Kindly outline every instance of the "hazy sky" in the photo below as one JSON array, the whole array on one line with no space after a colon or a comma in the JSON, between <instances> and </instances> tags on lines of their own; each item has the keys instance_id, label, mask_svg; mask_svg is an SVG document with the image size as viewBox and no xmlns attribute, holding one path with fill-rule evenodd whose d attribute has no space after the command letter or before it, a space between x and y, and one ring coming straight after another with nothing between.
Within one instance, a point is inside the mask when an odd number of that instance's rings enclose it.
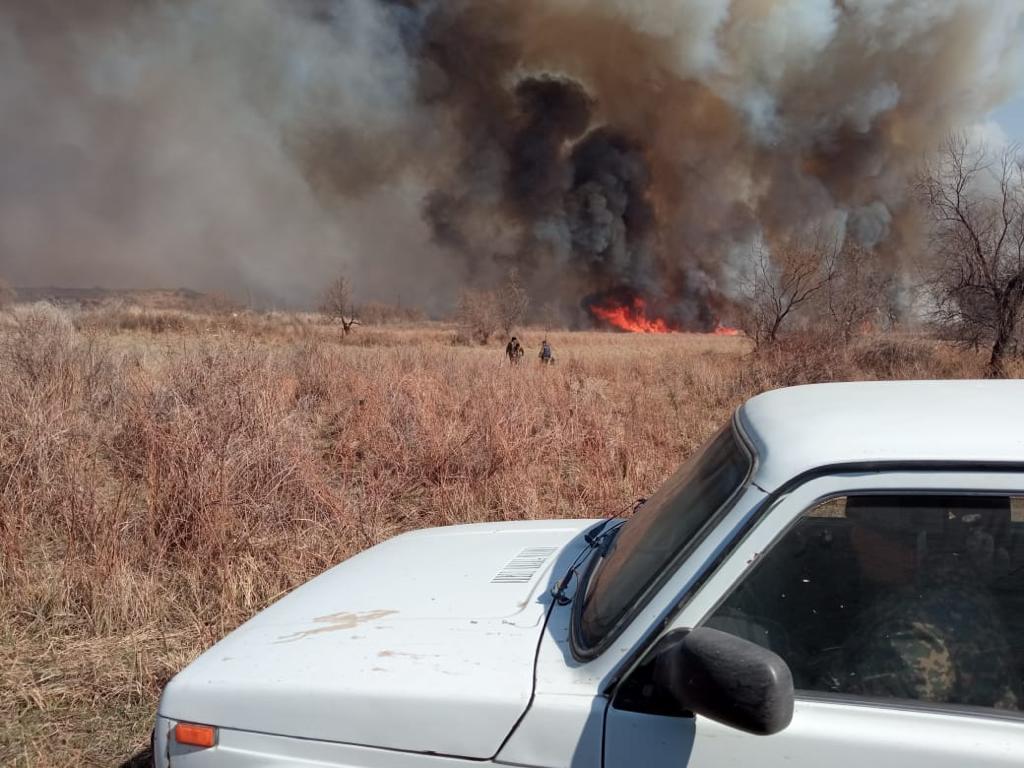
<instances>
[{"instance_id":1,"label":"hazy sky","mask_svg":"<svg viewBox=\"0 0 1024 768\"><path fill-rule=\"evenodd\" d=\"M1013 100L996 111L993 116L1002 127L1011 141L1024 143L1024 91L1021 91Z\"/></svg>"}]
</instances>

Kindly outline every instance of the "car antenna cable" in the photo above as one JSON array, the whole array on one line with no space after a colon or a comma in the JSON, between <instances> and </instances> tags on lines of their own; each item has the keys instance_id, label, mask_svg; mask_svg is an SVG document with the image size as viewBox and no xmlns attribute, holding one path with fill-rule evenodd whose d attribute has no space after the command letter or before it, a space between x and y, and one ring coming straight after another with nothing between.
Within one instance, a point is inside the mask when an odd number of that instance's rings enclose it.
<instances>
[{"instance_id":1,"label":"car antenna cable","mask_svg":"<svg viewBox=\"0 0 1024 768\"><path fill-rule=\"evenodd\" d=\"M641 508L646 501L645 496L640 498L607 517L594 529L583 537L588 546L580 552L564 576L554 586L551 591L551 595L559 605L565 605L571 601L564 595L573 578L578 575L578 569L581 563L593 549L602 545L608 539L605 530L610 523L621 518L630 511L634 514Z\"/></svg>"}]
</instances>

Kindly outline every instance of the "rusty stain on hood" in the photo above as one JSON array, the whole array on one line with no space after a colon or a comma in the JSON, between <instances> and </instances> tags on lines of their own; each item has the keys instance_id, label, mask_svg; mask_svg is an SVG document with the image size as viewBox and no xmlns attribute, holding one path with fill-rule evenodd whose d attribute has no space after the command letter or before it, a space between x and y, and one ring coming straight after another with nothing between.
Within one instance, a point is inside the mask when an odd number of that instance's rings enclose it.
<instances>
[{"instance_id":1,"label":"rusty stain on hood","mask_svg":"<svg viewBox=\"0 0 1024 768\"><path fill-rule=\"evenodd\" d=\"M323 625L314 628L285 635L279 638L276 643L292 642L312 636L324 633L355 628L359 624L376 620L398 612L394 610L374 610L362 612L342 612L315 617L312 622Z\"/></svg>"}]
</instances>

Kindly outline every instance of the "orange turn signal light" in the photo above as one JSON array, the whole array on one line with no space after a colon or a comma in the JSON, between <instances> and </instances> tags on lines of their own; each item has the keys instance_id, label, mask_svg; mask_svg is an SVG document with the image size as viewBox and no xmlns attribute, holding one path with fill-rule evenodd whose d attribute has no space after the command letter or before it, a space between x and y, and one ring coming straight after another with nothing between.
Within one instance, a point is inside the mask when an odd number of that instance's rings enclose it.
<instances>
[{"instance_id":1,"label":"orange turn signal light","mask_svg":"<svg viewBox=\"0 0 1024 768\"><path fill-rule=\"evenodd\" d=\"M216 740L216 728L211 726L186 723L177 723L174 730L175 740L180 744L188 745L206 748L215 746Z\"/></svg>"}]
</instances>

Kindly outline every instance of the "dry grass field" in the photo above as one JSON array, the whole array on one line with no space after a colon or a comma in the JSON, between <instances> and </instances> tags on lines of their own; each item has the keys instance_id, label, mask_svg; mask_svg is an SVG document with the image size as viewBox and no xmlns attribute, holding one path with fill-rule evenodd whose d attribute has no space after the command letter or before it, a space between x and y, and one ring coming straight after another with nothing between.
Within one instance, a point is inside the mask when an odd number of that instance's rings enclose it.
<instances>
[{"instance_id":1,"label":"dry grass field","mask_svg":"<svg viewBox=\"0 0 1024 768\"><path fill-rule=\"evenodd\" d=\"M161 685L207 646L286 591L353 553L406 529L471 521L604 515L651 491L745 398L765 388L828 379L965 377L980 375L982 358L911 336L861 339L849 348L805 338L794 340L769 353L752 354L746 339L680 334L551 333L558 364L544 368L535 360L542 330L524 330L528 357L516 368L506 364L499 341L485 347L456 346L454 329L443 324L362 327L349 337L314 317L290 315L201 315L107 310L70 314L43 304L0 313L0 764L28 766L119 765L144 748Z\"/></svg>"}]
</instances>

